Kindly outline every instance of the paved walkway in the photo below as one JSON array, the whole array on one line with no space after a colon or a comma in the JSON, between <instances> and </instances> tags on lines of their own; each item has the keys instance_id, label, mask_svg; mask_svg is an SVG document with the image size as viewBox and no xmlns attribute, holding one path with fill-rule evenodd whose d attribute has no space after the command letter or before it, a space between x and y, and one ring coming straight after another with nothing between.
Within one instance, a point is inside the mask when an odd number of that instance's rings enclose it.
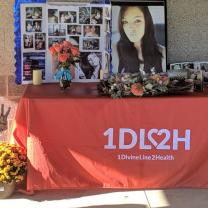
<instances>
[{"instance_id":1,"label":"paved walkway","mask_svg":"<svg viewBox=\"0 0 208 208\"><path fill-rule=\"evenodd\" d=\"M9 199L0 200L0 208L67 208L83 208L87 207L92 208L208 208L208 189L178 189L156 190L113 190L100 189L98 190L56 190L36 192L33 196L26 196L20 193L16 193Z\"/></svg>"}]
</instances>

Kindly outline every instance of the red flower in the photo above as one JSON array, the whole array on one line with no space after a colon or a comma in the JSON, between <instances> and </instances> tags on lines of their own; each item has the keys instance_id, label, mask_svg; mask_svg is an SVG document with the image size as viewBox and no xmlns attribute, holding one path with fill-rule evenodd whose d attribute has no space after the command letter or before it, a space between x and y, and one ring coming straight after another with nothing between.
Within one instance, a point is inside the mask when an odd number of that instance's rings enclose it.
<instances>
[{"instance_id":1,"label":"red flower","mask_svg":"<svg viewBox=\"0 0 208 208\"><path fill-rule=\"evenodd\" d=\"M51 55L55 55L56 53L56 51L54 47L52 45L49 49L49 50L51 54Z\"/></svg>"},{"instance_id":2,"label":"red flower","mask_svg":"<svg viewBox=\"0 0 208 208\"><path fill-rule=\"evenodd\" d=\"M75 47L72 47L71 50L72 56L79 56L80 54L79 49Z\"/></svg>"},{"instance_id":3,"label":"red flower","mask_svg":"<svg viewBox=\"0 0 208 208\"><path fill-rule=\"evenodd\" d=\"M57 43L55 44L53 44L53 46L56 52L58 53L62 50L63 46L61 44Z\"/></svg>"},{"instance_id":4,"label":"red flower","mask_svg":"<svg viewBox=\"0 0 208 208\"><path fill-rule=\"evenodd\" d=\"M66 62L69 57L69 54L65 53L61 54L59 54L58 59L61 63L62 63Z\"/></svg>"},{"instance_id":5,"label":"red flower","mask_svg":"<svg viewBox=\"0 0 208 208\"><path fill-rule=\"evenodd\" d=\"M135 83L131 85L131 91L133 95L138 96L142 96L144 92L142 84L138 83Z\"/></svg>"},{"instance_id":6,"label":"red flower","mask_svg":"<svg viewBox=\"0 0 208 208\"><path fill-rule=\"evenodd\" d=\"M63 47L69 49L74 46L72 44L72 43L66 40L64 41L63 42Z\"/></svg>"}]
</instances>

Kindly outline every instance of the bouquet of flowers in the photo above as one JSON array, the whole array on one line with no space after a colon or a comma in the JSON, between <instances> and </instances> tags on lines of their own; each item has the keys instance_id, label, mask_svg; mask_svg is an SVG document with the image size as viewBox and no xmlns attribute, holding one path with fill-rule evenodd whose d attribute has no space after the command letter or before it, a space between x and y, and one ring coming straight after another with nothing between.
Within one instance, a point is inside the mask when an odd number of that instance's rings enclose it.
<instances>
[{"instance_id":1,"label":"bouquet of flowers","mask_svg":"<svg viewBox=\"0 0 208 208\"><path fill-rule=\"evenodd\" d=\"M0 183L4 183L19 182L23 180L25 172L26 172L27 158L24 149L15 145L10 144L6 143L0 143Z\"/></svg>"},{"instance_id":2,"label":"bouquet of flowers","mask_svg":"<svg viewBox=\"0 0 208 208\"><path fill-rule=\"evenodd\" d=\"M66 40L64 42L58 43L53 44L49 49L50 52L52 56L53 56L57 59L58 63L55 75L54 74L55 79L59 80L61 88L65 89L66 88L71 85L70 84L72 79L72 75L71 71L77 61L79 63L80 53L78 48L73 46L72 43Z\"/></svg>"},{"instance_id":3,"label":"bouquet of flowers","mask_svg":"<svg viewBox=\"0 0 208 208\"><path fill-rule=\"evenodd\" d=\"M117 74L111 75L111 77L106 81L101 81L99 85L98 86L98 90L101 95L109 95L113 98L127 97L130 96L154 96L164 94L168 92L168 87L169 79L167 76L158 74L151 75L144 77L143 77L138 73L133 74L127 73L123 74Z\"/></svg>"}]
</instances>

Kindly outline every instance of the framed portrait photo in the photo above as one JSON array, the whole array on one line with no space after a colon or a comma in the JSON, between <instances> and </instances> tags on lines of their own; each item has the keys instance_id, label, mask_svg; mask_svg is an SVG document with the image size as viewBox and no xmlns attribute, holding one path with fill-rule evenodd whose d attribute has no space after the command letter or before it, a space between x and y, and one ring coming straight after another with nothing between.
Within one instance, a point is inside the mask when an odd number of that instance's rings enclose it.
<instances>
[{"instance_id":1,"label":"framed portrait photo","mask_svg":"<svg viewBox=\"0 0 208 208\"><path fill-rule=\"evenodd\" d=\"M111 43L112 55L112 73L134 73L138 72L147 73L147 74L153 72L158 73L166 71L166 62L167 64L166 55L167 42L166 33L166 2L163 0L155 0L147 1L149 0L123 1L118 1L114 0L112 3L112 39Z\"/></svg>"}]
</instances>

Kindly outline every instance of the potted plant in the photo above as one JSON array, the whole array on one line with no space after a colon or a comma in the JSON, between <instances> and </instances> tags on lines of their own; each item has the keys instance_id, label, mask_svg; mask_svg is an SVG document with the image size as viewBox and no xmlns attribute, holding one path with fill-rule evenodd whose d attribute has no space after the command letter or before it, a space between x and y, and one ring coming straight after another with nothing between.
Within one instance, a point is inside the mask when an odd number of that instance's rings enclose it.
<instances>
[{"instance_id":1,"label":"potted plant","mask_svg":"<svg viewBox=\"0 0 208 208\"><path fill-rule=\"evenodd\" d=\"M56 66L54 72L54 78L58 80L59 80L60 85L61 89L65 89L70 86L72 78L72 72L74 68L75 63L78 62L79 62L80 54L79 49L76 47L72 45L72 43L66 40L64 42L58 43L53 44L49 49L50 52L52 56L53 61L56 62Z\"/></svg>"},{"instance_id":2,"label":"potted plant","mask_svg":"<svg viewBox=\"0 0 208 208\"><path fill-rule=\"evenodd\" d=\"M24 178L25 172L26 172L27 160L26 154L24 149L16 145L5 143L0 142L0 199L9 197L13 192L15 188L16 183L17 183L21 182Z\"/></svg>"}]
</instances>

